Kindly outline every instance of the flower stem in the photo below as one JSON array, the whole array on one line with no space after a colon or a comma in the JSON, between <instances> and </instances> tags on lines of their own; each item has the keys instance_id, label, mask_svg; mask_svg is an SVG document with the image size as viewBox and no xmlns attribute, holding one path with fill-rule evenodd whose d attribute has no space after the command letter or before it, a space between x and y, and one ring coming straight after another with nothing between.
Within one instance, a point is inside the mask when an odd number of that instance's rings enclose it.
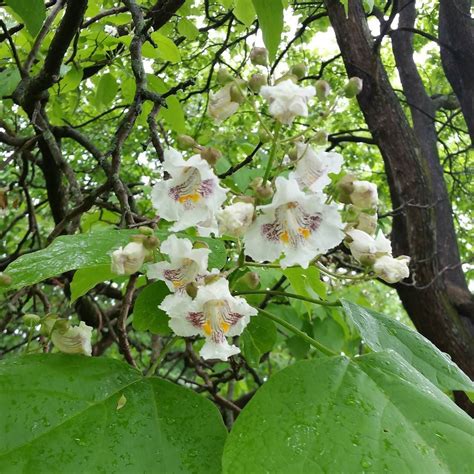
<instances>
[{"instance_id":1,"label":"flower stem","mask_svg":"<svg viewBox=\"0 0 474 474\"><path fill-rule=\"evenodd\" d=\"M366 281L374 278L367 275L368 274L364 274L361 276L353 276L341 274L334 273L329 270L323 265L320 263L316 263L316 265L320 271L328 276L338 279L343 279L361 281Z\"/></svg>"},{"instance_id":2,"label":"flower stem","mask_svg":"<svg viewBox=\"0 0 474 474\"><path fill-rule=\"evenodd\" d=\"M328 302L307 297L296 294L281 291L261 290L250 290L248 291L242 291L234 294L239 295L263 294L267 295L280 296L297 299L311 303L320 305L324 306L335 307L340 307L341 303L338 301L332 302Z\"/></svg>"},{"instance_id":3,"label":"flower stem","mask_svg":"<svg viewBox=\"0 0 474 474\"><path fill-rule=\"evenodd\" d=\"M161 364L163 361L165 357L174 345L178 340L178 336L173 336L167 342L162 349L159 355L147 373L147 376L153 376L158 368Z\"/></svg>"},{"instance_id":4,"label":"flower stem","mask_svg":"<svg viewBox=\"0 0 474 474\"><path fill-rule=\"evenodd\" d=\"M269 177L272 167L274 159L279 142L279 138L281 130L281 125L278 121L275 126L275 129L274 138L270 152L267 166L263 179L263 184L261 185L265 185Z\"/></svg>"},{"instance_id":5,"label":"flower stem","mask_svg":"<svg viewBox=\"0 0 474 474\"><path fill-rule=\"evenodd\" d=\"M334 356L338 355L338 354L317 341L309 336L304 332L300 330L285 320L278 317L262 309L259 309L259 313L260 313L265 317L271 320L284 327L298 336L323 353L328 356Z\"/></svg>"}]
</instances>

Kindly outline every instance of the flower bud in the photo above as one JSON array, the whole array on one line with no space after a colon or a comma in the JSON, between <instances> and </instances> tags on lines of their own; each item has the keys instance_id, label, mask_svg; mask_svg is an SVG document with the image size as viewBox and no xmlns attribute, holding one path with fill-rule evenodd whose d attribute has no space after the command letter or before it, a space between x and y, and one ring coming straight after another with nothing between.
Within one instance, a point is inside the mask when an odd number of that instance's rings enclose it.
<instances>
[{"instance_id":1,"label":"flower bud","mask_svg":"<svg viewBox=\"0 0 474 474\"><path fill-rule=\"evenodd\" d=\"M218 273L216 274L210 274L204 277L204 283L207 285L215 282L221 279L223 277Z\"/></svg>"},{"instance_id":2,"label":"flower bud","mask_svg":"<svg viewBox=\"0 0 474 474\"><path fill-rule=\"evenodd\" d=\"M150 250L150 251L155 249L160 245L160 241L156 236L152 235L145 237L142 242L145 249ZM151 255L151 251L150 254L148 255ZM144 258L147 259L147 257Z\"/></svg>"},{"instance_id":3,"label":"flower bud","mask_svg":"<svg viewBox=\"0 0 474 474\"><path fill-rule=\"evenodd\" d=\"M209 245L206 242L202 241L197 241L193 244L193 248L196 249L209 249Z\"/></svg>"},{"instance_id":4,"label":"flower bud","mask_svg":"<svg viewBox=\"0 0 474 474\"><path fill-rule=\"evenodd\" d=\"M352 254L358 261L364 265L373 265L377 259L385 255L391 255L391 242L380 232L375 239L363 231L354 229L347 232L346 243L350 249Z\"/></svg>"},{"instance_id":5,"label":"flower bud","mask_svg":"<svg viewBox=\"0 0 474 474\"><path fill-rule=\"evenodd\" d=\"M356 180L352 182L353 186L353 190L350 194L350 199L352 203L357 207L361 209L365 209L376 208L378 203L378 199L377 186L374 184L367 181L360 181Z\"/></svg>"},{"instance_id":6,"label":"flower bud","mask_svg":"<svg viewBox=\"0 0 474 474\"><path fill-rule=\"evenodd\" d=\"M350 204L351 200L350 195L354 189L354 185L353 184L356 179L353 175L348 174L341 178L336 185L339 192L338 199L341 203Z\"/></svg>"},{"instance_id":7,"label":"flower bud","mask_svg":"<svg viewBox=\"0 0 474 474\"><path fill-rule=\"evenodd\" d=\"M305 64L304 63L300 63L293 66L292 65L291 71L290 69L291 74L295 75L297 78L301 80L302 78L306 76L307 69Z\"/></svg>"},{"instance_id":8,"label":"flower bud","mask_svg":"<svg viewBox=\"0 0 474 474\"><path fill-rule=\"evenodd\" d=\"M192 148L196 146L196 142L195 141L192 137L188 135L181 134L176 137L176 141L180 149L188 149Z\"/></svg>"},{"instance_id":9,"label":"flower bud","mask_svg":"<svg viewBox=\"0 0 474 474\"><path fill-rule=\"evenodd\" d=\"M263 178L259 176L257 177L256 177L251 181L249 186L253 189L255 190L260 186L261 186L263 182Z\"/></svg>"},{"instance_id":10,"label":"flower bud","mask_svg":"<svg viewBox=\"0 0 474 474\"><path fill-rule=\"evenodd\" d=\"M248 83L249 88L256 93L258 93L259 92L262 86L267 85L267 80L265 76L261 74L253 74L249 80Z\"/></svg>"},{"instance_id":11,"label":"flower bud","mask_svg":"<svg viewBox=\"0 0 474 474\"><path fill-rule=\"evenodd\" d=\"M220 233L236 237L241 237L246 231L252 222L254 214L254 205L247 202L236 202L236 203L226 207L217 213L217 219Z\"/></svg>"},{"instance_id":12,"label":"flower bud","mask_svg":"<svg viewBox=\"0 0 474 474\"><path fill-rule=\"evenodd\" d=\"M261 185L256 188L256 193L258 197L259 198L264 200L272 197L274 193L272 186L268 183L264 184L266 185Z\"/></svg>"},{"instance_id":13,"label":"flower bud","mask_svg":"<svg viewBox=\"0 0 474 474\"><path fill-rule=\"evenodd\" d=\"M187 284L185 288L186 293L192 298L195 298L197 294L198 288L197 284L194 282L190 282L192 283Z\"/></svg>"},{"instance_id":14,"label":"flower bud","mask_svg":"<svg viewBox=\"0 0 474 474\"><path fill-rule=\"evenodd\" d=\"M288 152L288 156L291 161L297 161L299 156L298 155L298 150L296 146L293 146Z\"/></svg>"},{"instance_id":15,"label":"flower bud","mask_svg":"<svg viewBox=\"0 0 474 474\"><path fill-rule=\"evenodd\" d=\"M24 322L28 327L32 327L38 324L41 320L41 319L38 315L30 313L23 315L22 318Z\"/></svg>"},{"instance_id":16,"label":"flower bud","mask_svg":"<svg viewBox=\"0 0 474 474\"><path fill-rule=\"evenodd\" d=\"M233 84L230 89L230 95L231 101L238 104L242 104L245 100L246 96L241 86L237 85L238 84Z\"/></svg>"},{"instance_id":17,"label":"flower bud","mask_svg":"<svg viewBox=\"0 0 474 474\"><path fill-rule=\"evenodd\" d=\"M328 82L324 80L319 80L315 82L316 93L317 97L321 100L326 100L326 99L330 93L331 89L331 88Z\"/></svg>"},{"instance_id":18,"label":"flower bud","mask_svg":"<svg viewBox=\"0 0 474 474\"><path fill-rule=\"evenodd\" d=\"M323 130L318 130L314 135L311 140L311 142L317 145L322 146L326 145L328 141L328 134L327 132Z\"/></svg>"},{"instance_id":19,"label":"flower bud","mask_svg":"<svg viewBox=\"0 0 474 474\"><path fill-rule=\"evenodd\" d=\"M211 147L206 147L202 149L200 154L203 159L209 163L209 165L214 166L222 155L220 151L215 148Z\"/></svg>"},{"instance_id":20,"label":"flower bud","mask_svg":"<svg viewBox=\"0 0 474 474\"><path fill-rule=\"evenodd\" d=\"M275 85L276 85L282 82L290 80L291 81L296 84L298 81L298 77L290 72L287 72L287 73L280 77L274 81Z\"/></svg>"},{"instance_id":21,"label":"flower bud","mask_svg":"<svg viewBox=\"0 0 474 474\"><path fill-rule=\"evenodd\" d=\"M239 284L240 283L251 289L257 289L260 285L260 276L255 272L251 271L242 276L239 280Z\"/></svg>"},{"instance_id":22,"label":"flower bud","mask_svg":"<svg viewBox=\"0 0 474 474\"><path fill-rule=\"evenodd\" d=\"M11 285L12 281L12 277L7 274L2 272L0 272L0 287L3 287Z\"/></svg>"},{"instance_id":23,"label":"flower bud","mask_svg":"<svg viewBox=\"0 0 474 474\"><path fill-rule=\"evenodd\" d=\"M357 77L351 77L347 83L344 88L344 92L345 96L346 97L350 99L355 97L356 96L362 91L363 87L363 81L361 78Z\"/></svg>"},{"instance_id":24,"label":"flower bud","mask_svg":"<svg viewBox=\"0 0 474 474\"><path fill-rule=\"evenodd\" d=\"M255 47L251 50L250 55L250 59L253 65L267 66L268 62L268 52L266 48L260 47Z\"/></svg>"},{"instance_id":25,"label":"flower bud","mask_svg":"<svg viewBox=\"0 0 474 474\"><path fill-rule=\"evenodd\" d=\"M144 226L140 226L138 229L140 233L146 236L150 236L154 235L154 232L152 228Z\"/></svg>"},{"instance_id":26,"label":"flower bud","mask_svg":"<svg viewBox=\"0 0 474 474\"><path fill-rule=\"evenodd\" d=\"M260 127L258 131L259 140L264 144L270 142L272 139L272 135L268 132L262 127Z\"/></svg>"},{"instance_id":27,"label":"flower bud","mask_svg":"<svg viewBox=\"0 0 474 474\"><path fill-rule=\"evenodd\" d=\"M220 85L224 85L230 82L234 79L227 69L222 68L217 71L217 81Z\"/></svg>"}]
</instances>

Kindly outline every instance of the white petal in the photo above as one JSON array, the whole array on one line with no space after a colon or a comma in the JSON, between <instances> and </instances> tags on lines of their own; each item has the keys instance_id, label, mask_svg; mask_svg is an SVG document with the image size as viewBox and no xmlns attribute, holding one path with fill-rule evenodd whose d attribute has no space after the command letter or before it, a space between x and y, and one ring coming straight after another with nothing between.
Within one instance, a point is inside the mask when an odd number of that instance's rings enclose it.
<instances>
[{"instance_id":1,"label":"white petal","mask_svg":"<svg viewBox=\"0 0 474 474\"><path fill-rule=\"evenodd\" d=\"M226 340L220 343L216 343L207 339L200 351L200 354L203 359L219 359L225 361L230 357L239 353L240 353L240 349L233 345L229 345Z\"/></svg>"}]
</instances>

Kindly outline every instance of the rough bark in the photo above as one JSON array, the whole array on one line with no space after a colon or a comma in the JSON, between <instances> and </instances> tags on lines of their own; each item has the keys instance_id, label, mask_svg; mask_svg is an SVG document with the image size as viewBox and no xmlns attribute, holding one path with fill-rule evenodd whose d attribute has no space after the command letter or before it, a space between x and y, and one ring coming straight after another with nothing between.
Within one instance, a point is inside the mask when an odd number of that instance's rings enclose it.
<instances>
[{"instance_id":1,"label":"rough bark","mask_svg":"<svg viewBox=\"0 0 474 474\"><path fill-rule=\"evenodd\" d=\"M455 362L470 376L474 378L473 310L471 298L462 292L448 291L443 275L438 241L437 202L433 199L438 185L433 178L440 173L431 169L432 163L426 154L429 150L427 144L420 145L389 82L386 72L375 50L362 5L359 0L349 1L349 15L347 19L342 4L337 0L326 0L327 10L339 44L348 75L361 77L364 82L364 88L357 98L367 124L381 152L384 161L393 207L398 211L394 214L392 237L395 255L404 254L411 256L412 281L399 284L397 290L404 305L418 330L442 350L450 354ZM440 222L440 232L444 225Z\"/></svg>"},{"instance_id":2,"label":"rough bark","mask_svg":"<svg viewBox=\"0 0 474 474\"><path fill-rule=\"evenodd\" d=\"M439 15L439 35L442 64L447 78L451 85L460 103L472 142L474 142L474 23L470 14L471 4L470 0L440 0Z\"/></svg>"}]
</instances>

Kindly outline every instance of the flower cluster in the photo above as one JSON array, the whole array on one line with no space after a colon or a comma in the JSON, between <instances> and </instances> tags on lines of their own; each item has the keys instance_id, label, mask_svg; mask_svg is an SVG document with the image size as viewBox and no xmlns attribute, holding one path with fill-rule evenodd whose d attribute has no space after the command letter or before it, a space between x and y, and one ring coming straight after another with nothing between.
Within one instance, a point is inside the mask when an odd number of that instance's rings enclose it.
<instances>
[{"instance_id":1,"label":"flower cluster","mask_svg":"<svg viewBox=\"0 0 474 474\"><path fill-rule=\"evenodd\" d=\"M169 326L177 336L201 336L206 339L200 353L203 358L226 360L240 350L226 338L240 335L257 310L248 305L245 299L232 295L227 275L245 264L277 264L283 268L296 265L306 268L320 256L341 244L345 238L354 257L363 265L372 267L374 272L388 282L405 275L406 257L393 259L390 243L382 234L375 235L377 224L375 210L378 200L376 187L370 183L346 177L339 181L340 202L348 205L352 217L347 225L343 224L340 204L334 200L334 188L326 195L326 189L332 182L331 176L340 173L343 159L340 154L323 150L328 136L323 130L300 133L292 138L282 139L298 117L309 117L311 100L328 101L331 90L326 81L317 81L314 86L302 87L296 82L307 74L305 65L297 65L272 85L268 85L264 74L253 74L247 82L234 78L224 70L218 71L217 78L222 88L209 96L208 115L220 124L236 113L245 102L258 97L274 121L273 125L266 126L261 116L259 136L262 143L271 143L266 167L252 183L253 194L238 196L233 189L226 189L212 168L223 154L214 148L201 146L190 136L182 135L177 138L178 147L193 150L188 159L178 150L170 148L165 151L162 166L164 177L152 188L151 199L159 218L170 223L168 229L171 233L191 229L201 236L228 236L235 243L234 254L239 256L235 266L226 272L208 268L209 249L173 234L164 241L156 253L157 242L149 242L150 236L136 236L132 242L112 253L112 270L118 274L131 274L138 271L146 261L160 260L147 266L147 277L164 281L171 292L159 306L170 317ZM268 64L267 50L255 47L250 56L252 64L263 67ZM358 94L363 86L360 79L353 77L344 90L345 97L351 98ZM292 148L285 160L285 142ZM259 283L253 276L249 284ZM259 115L258 109L253 103L252 108Z\"/></svg>"}]
</instances>

